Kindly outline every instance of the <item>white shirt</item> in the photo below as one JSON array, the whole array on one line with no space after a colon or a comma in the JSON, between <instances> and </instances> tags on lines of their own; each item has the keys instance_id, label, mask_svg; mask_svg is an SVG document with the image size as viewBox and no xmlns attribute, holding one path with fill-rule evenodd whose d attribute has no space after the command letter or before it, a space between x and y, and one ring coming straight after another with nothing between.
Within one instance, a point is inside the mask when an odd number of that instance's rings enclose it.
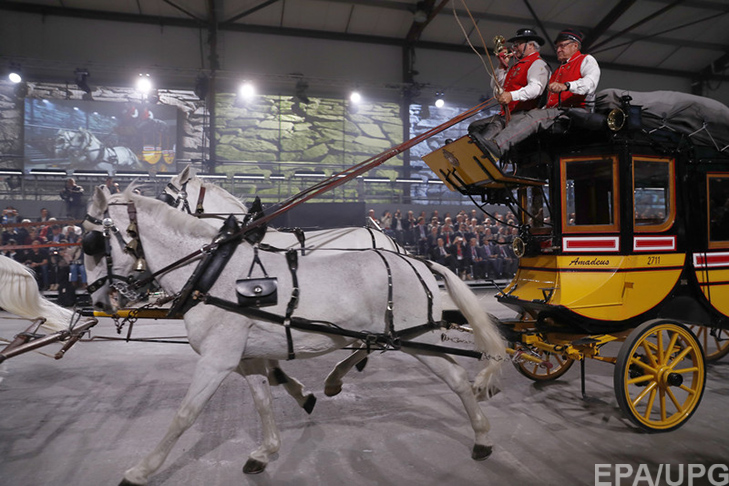
<instances>
[{"instance_id":1,"label":"white shirt","mask_svg":"<svg viewBox=\"0 0 729 486\"><path fill-rule=\"evenodd\" d=\"M599 66L595 58L588 54L583 60L580 69L581 78L577 80L568 82L570 83L569 92L580 95L586 95L586 102L590 102L594 101L597 87L601 73Z\"/></svg>"},{"instance_id":2,"label":"white shirt","mask_svg":"<svg viewBox=\"0 0 729 486\"><path fill-rule=\"evenodd\" d=\"M525 101L538 98L543 92L547 84L550 77L550 71L545 61L540 58L533 62L527 72L527 86L511 92L512 101ZM507 72L508 71L500 66L496 70L496 76L499 86L503 86ZM496 90L496 84L492 78L491 84L492 89Z\"/></svg>"}]
</instances>

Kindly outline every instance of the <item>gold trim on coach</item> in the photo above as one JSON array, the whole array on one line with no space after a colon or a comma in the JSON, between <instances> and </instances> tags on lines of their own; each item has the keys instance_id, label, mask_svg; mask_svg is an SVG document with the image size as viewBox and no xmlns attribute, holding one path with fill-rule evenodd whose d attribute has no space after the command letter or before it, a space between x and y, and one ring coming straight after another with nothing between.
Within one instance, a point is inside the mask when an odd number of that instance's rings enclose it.
<instances>
[{"instance_id":1,"label":"gold trim on coach","mask_svg":"<svg viewBox=\"0 0 729 486\"><path fill-rule=\"evenodd\" d=\"M664 300L677 283L685 261L685 254L649 254L618 256L590 255L550 256L522 257L516 276L503 293L527 302L542 301L553 306L563 306L584 317L601 320L620 321L634 317L648 311Z\"/></svg>"}]
</instances>

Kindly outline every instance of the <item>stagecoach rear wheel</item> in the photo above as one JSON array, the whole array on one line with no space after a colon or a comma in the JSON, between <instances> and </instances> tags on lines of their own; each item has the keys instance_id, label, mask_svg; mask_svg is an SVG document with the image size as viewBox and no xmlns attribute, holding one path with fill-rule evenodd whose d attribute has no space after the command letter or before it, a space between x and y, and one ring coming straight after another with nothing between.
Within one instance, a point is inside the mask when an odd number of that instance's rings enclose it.
<instances>
[{"instance_id":1,"label":"stagecoach rear wheel","mask_svg":"<svg viewBox=\"0 0 729 486\"><path fill-rule=\"evenodd\" d=\"M623 344L618 355L614 372L614 386L620 409L637 425L648 432L664 432L673 430L683 425L697 409L703 395L706 377L704 352L695 335L685 326L677 322L663 319L655 319L646 322L633 330Z\"/></svg>"},{"instance_id":2,"label":"stagecoach rear wheel","mask_svg":"<svg viewBox=\"0 0 729 486\"><path fill-rule=\"evenodd\" d=\"M519 360L513 361L514 366L520 374L534 381L541 382L554 380L562 376L570 369L575 360L558 355L533 348L530 350L546 363L546 365L524 360ZM513 342L510 347L517 349Z\"/></svg>"},{"instance_id":3,"label":"stagecoach rear wheel","mask_svg":"<svg viewBox=\"0 0 729 486\"><path fill-rule=\"evenodd\" d=\"M721 329L702 326L693 326L688 326L695 334L702 346L705 354L706 361L711 362L718 361L729 353L729 331Z\"/></svg>"}]
</instances>

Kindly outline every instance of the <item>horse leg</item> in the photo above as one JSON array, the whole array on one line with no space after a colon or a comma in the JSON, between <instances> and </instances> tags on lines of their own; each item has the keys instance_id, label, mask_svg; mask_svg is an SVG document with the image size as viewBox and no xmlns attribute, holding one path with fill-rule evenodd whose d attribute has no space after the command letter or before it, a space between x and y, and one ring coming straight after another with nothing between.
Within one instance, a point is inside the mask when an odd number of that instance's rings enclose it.
<instances>
[{"instance_id":1,"label":"horse leg","mask_svg":"<svg viewBox=\"0 0 729 486\"><path fill-rule=\"evenodd\" d=\"M295 399L299 405L310 415L316 403L316 397L311 393L304 395L304 388L303 384L293 377L289 376L281 369L277 360L269 360L267 364L269 371L268 378L271 385L282 385L289 395Z\"/></svg>"},{"instance_id":2,"label":"horse leg","mask_svg":"<svg viewBox=\"0 0 729 486\"><path fill-rule=\"evenodd\" d=\"M465 408L475 434L475 443L472 453L473 460L485 460L492 452L492 446L487 437L490 426L489 422L479 405L468 378L467 372L450 356L433 354L420 354L403 349L401 349L416 358L433 371L435 375L442 379L460 398Z\"/></svg>"},{"instance_id":3,"label":"horse leg","mask_svg":"<svg viewBox=\"0 0 729 486\"><path fill-rule=\"evenodd\" d=\"M227 363L231 360L221 360L219 356L203 355L197 363L189 389L170 425L166 434L153 451L135 466L125 472L124 479L119 486L145 485L149 477L161 467L173 447L182 434L193 424L206 404L218 388L226 376L235 369L236 363Z\"/></svg>"},{"instance_id":4,"label":"horse leg","mask_svg":"<svg viewBox=\"0 0 729 486\"><path fill-rule=\"evenodd\" d=\"M263 360L242 360L236 370L240 374L246 379L251 390L255 405L261 420L263 437L263 441L260 447L251 453L243 469L244 474L256 474L264 471L269 461L269 456L277 452L280 447L280 436L273 412L273 403L268 378L268 371L267 362Z\"/></svg>"},{"instance_id":5,"label":"horse leg","mask_svg":"<svg viewBox=\"0 0 729 486\"><path fill-rule=\"evenodd\" d=\"M325 395L330 396L335 396L341 392L343 383L342 379L351 369L351 368L367 358L368 353L363 344L362 347L354 352L347 358L339 362L326 378L325 383Z\"/></svg>"}]
</instances>

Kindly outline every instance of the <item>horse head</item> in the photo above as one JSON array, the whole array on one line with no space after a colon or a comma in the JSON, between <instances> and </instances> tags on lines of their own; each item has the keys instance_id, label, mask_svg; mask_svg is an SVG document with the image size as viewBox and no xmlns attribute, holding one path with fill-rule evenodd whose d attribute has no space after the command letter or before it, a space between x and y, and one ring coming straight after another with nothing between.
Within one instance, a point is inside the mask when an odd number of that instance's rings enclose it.
<instances>
[{"instance_id":1,"label":"horse head","mask_svg":"<svg viewBox=\"0 0 729 486\"><path fill-rule=\"evenodd\" d=\"M55 150L56 156L64 157L65 156L69 156L78 158L89 144L89 132L80 127L78 131L63 129L58 130L55 139Z\"/></svg>"},{"instance_id":2,"label":"horse head","mask_svg":"<svg viewBox=\"0 0 729 486\"><path fill-rule=\"evenodd\" d=\"M54 147L56 156L67 156L71 147L71 142L74 136L74 132L70 130L63 129L59 129L56 134L54 141Z\"/></svg>"},{"instance_id":3,"label":"horse head","mask_svg":"<svg viewBox=\"0 0 729 486\"><path fill-rule=\"evenodd\" d=\"M195 212L198 203L203 196L201 189L205 189L203 213L223 213L243 215L248 212L246 206L234 196L219 186L206 182L197 176L194 168L189 163L180 173L174 176L166 186L161 194L156 198L173 207L179 207L182 211ZM221 224L220 220L212 219L204 219L205 222L217 228ZM184 206L187 201L187 207Z\"/></svg>"},{"instance_id":4,"label":"horse head","mask_svg":"<svg viewBox=\"0 0 729 486\"><path fill-rule=\"evenodd\" d=\"M88 206L86 219L83 224L84 232L82 243L84 254L84 262L87 278L90 283L88 287L94 306L109 312L117 310L138 297L130 289L130 283L136 279L135 270L138 260L135 248L130 248L134 239L126 241L119 228L127 228L127 233L131 230L127 213L120 210L113 220L109 212L110 206L127 204L119 194L112 195L107 187L102 185L96 187ZM115 245L120 245L121 251L114 251Z\"/></svg>"}]
</instances>

